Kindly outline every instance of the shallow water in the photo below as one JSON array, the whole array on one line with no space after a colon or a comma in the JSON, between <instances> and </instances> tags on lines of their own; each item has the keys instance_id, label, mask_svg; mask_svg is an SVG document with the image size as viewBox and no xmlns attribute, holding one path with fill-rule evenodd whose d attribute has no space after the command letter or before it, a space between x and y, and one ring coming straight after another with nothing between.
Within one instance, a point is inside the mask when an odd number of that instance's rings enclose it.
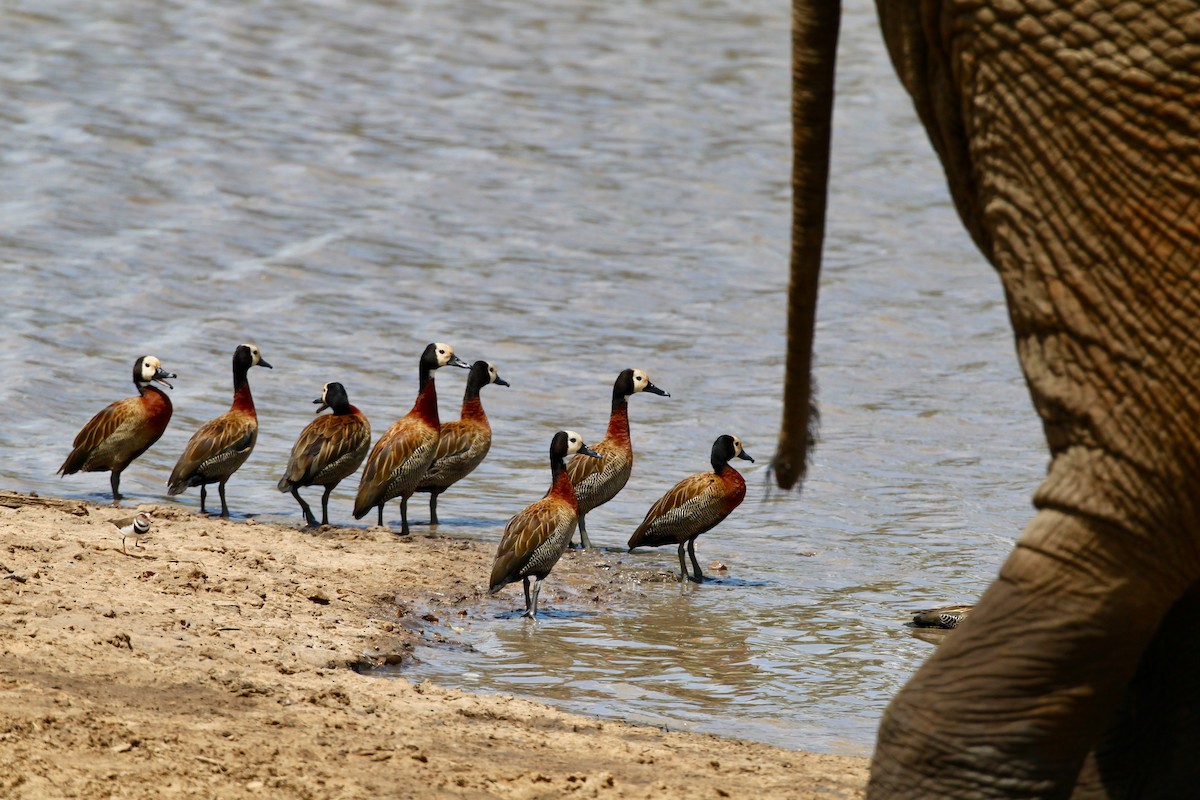
<instances>
[{"instance_id":1,"label":"shallow water","mask_svg":"<svg viewBox=\"0 0 1200 800\"><path fill-rule=\"evenodd\" d=\"M785 2L396 2L44 2L0 9L0 116L9 132L0 165L0 268L2 275L0 486L106 501L107 475L54 476L78 427L108 402L129 395L132 360L151 352L175 373L175 416L164 438L123 475L129 501L199 503L196 491L167 501L163 482L192 431L229 406L229 356L240 341L255 341L275 368L250 373L262 426L257 450L227 488L234 516L298 523L298 509L273 487L325 381L339 380L380 431L412 405L418 355L427 341L450 341L464 358L493 360L513 388L488 387L483 396L496 436L488 462L440 502L441 533L496 541L506 519L545 490L548 438L563 426L600 439L616 372L638 365L673 396L632 398L635 474L623 494L588 518L610 570L675 569L673 549L625 555L618 550L651 502L681 477L704 468L713 438L735 432L758 461L746 469L750 499L697 546L701 564L724 563L719 582L693 587L660 580L631 582L628 599L603 608L546 586L540 623L510 618L521 593L514 586L455 625L466 650L423 652L410 677L544 698L578 711L833 752L868 753L883 705L931 649L900 626L913 607L974 600L1031 514L1029 499L1046 457L1015 360L1000 288L956 220L929 145L888 65L869 4L849 2L843 31L828 255L817 336L823 440L804 497L764 494L779 414L789 211L788 10ZM438 377L444 419L455 417L465 372ZM354 479L334 493L333 520L348 523Z\"/></svg>"}]
</instances>

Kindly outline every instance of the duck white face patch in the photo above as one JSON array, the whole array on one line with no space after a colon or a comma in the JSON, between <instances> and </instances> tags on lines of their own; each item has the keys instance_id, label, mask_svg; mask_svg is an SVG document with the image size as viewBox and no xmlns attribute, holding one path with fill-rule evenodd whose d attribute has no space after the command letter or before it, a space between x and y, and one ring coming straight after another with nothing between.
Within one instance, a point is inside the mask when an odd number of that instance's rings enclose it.
<instances>
[{"instance_id":1,"label":"duck white face patch","mask_svg":"<svg viewBox=\"0 0 1200 800\"><path fill-rule=\"evenodd\" d=\"M161 366L161 362L155 357L151 356L143 357L141 369L141 377L143 381L148 381L152 380Z\"/></svg>"},{"instance_id":2,"label":"duck white face patch","mask_svg":"<svg viewBox=\"0 0 1200 800\"><path fill-rule=\"evenodd\" d=\"M632 372L633 391L636 393L644 390L650 383L647 373L639 369L633 369Z\"/></svg>"},{"instance_id":3,"label":"duck white face patch","mask_svg":"<svg viewBox=\"0 0 1200 800\"><path fill-rule=\"evenodd\" d=\"M435 348L439 367L443 367L449 364L451 359L454 355L454 351L451 345L443 343L435 343Z\"/></svg>"},{"instance_id":4,"label":"duck white face patch","mask_svg":"<svg viewBox=\"0 0 1200 800\"><path fill-rule=\"evenodd\" d=\"M581 435L573 431L567 430L566 432L568 443L568 455L572 455L578 453L580 449L584 444Z\"/></svg>"}]
</instances>

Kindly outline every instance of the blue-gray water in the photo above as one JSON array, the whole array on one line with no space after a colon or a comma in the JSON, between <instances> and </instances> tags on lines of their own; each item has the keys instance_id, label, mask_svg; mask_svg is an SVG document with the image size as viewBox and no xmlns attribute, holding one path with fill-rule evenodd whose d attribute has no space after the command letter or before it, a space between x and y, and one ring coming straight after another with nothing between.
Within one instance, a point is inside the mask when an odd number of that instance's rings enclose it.
<instances>
[{"instance_id":1,"label":"blue-gray water","mask_svg":"<svg viewBox=\"0 0 1200 800\"><path fill-rule=\"evenodd\" d=\"M229 357L237 343L254 340L276 368L250 373L262 425L257 450L227 490L234 515L298 523L294 502L273 487L323 382L339 380L380 431L412 405L418 353L428 341L450 341L466 359L492 359L513 388L484 391L496 438L488 462L441 501L442 533L496 541L506 519L546 489L545 451L552 431L570 426L594 441L603 435L612 381L621 368L638 365L673 396L632 398L635 474L623 494L588 518L595 543L619 547L653 500L678 479L704 467L714 437L736 432L758 461L746 470L752 496L725 524L698 542L700 561L729 567L722 585L645 584L598 615L549 615L536 626L478 610L456 632L474 653L424 651L411 677L545 698L574 710L834 752L867 753L884 703L931 650L900 626L912 607L974 600L1031 514L1028 498L1045 464L1044 448L1015 361L999 284L957 223L930 147L887 63L870 5L851 1L843 29L828 251L817 336L823 439L805 495L762 498L779 415L789 210L789 9L781 0L436 2L39 0L0 8L0 268L2 275L0 487L106 501L107 475L54 476L79 426L108 402L132 394L128 371L136 355L154 353L177 375L174 419L162 440L123 475L129 500L198 506L195 492L167 501L163 482L194 428L229 407ZM608 556L614 565L675 567L673 550ZM464 373L439 377L444 418L456 416ZM333 495L333 519L348 523L354 478Z\"/></svg>"}]
</instances>

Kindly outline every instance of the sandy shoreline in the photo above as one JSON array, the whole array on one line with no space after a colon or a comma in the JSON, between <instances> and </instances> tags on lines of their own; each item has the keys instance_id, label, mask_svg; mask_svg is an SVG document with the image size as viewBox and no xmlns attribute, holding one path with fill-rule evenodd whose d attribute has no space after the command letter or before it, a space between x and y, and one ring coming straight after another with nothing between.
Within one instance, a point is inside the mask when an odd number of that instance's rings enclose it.
<instances>
[{"instance_id":1,"label":"sandy shoreline","mask_svg":"<svg viewBox=\"0 0 1200 800\"><path fill-rule=\"evenodd\" d=\"M11 798L276 797L285 798L594 797L629 798L861 798L866 778L865 759L790 751L761 744L586 718L506 695L476 694L357 673L354 665L403 661L422 636L422 614L451 616L483 599L480 585L494 552L491 545L417 533L405 541L380 529L323 528L312 534L282 525L200 518L176 507L145 504L114 508L0 492L0 763L0 796ZM138 509L150 512L156 524L145 547L124 556L113 520ZM596 579L565 562L555 570L555 579L587 589Z\"/></svg>"}]
</instances>

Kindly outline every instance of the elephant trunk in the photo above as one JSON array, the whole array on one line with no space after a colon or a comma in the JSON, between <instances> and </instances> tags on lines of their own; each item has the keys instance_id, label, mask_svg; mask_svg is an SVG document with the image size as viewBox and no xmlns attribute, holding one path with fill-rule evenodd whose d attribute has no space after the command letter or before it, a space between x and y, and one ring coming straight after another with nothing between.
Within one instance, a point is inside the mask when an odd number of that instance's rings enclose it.
<instances>
[{"instance_id":1,"label":"elephant trunk","mask_svg":"<svg viewBox=\"0 0 1200 800\"><path fill-rule=\"evenodd\" d=\"M804 478L814 440L817 420L812 369L813 340L822 248L825 226L836 52L841 9L840 1L794 0L792 34L793 209L788 300L788 335L781 433L772 466L778 486L788 490Z\"/></svg>"}]
</instances>

